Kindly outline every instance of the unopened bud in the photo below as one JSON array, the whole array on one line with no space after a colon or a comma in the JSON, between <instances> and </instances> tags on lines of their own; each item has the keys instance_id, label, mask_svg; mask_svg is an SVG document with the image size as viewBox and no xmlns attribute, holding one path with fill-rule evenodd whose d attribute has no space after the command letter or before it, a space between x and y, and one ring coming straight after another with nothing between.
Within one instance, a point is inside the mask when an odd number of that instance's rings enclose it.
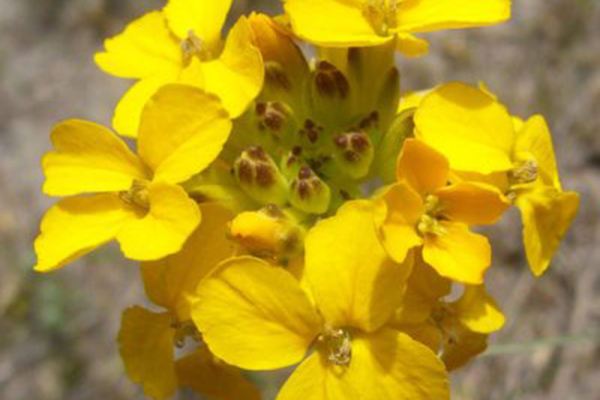
<instances>
[{"instance_id":1,"label":"unopened bud","mask_svg":"<svg viewBox=\"0 0 600 400\"><path fill-rule=\"evenodd\" d=\"M360 130L356 130L338 135L334 138L334 159L338 167L347 175L354 179L362 178L368 174L374 155L373 145L369 136L364 132Z\"/></svg>"},{"instance_id":2,"label":"unopened bud","mask_svg":"<svg viewBox=\"0 0 600 400\"><path fill-rule=\"evenodd\" d=\"M272 159L261 147L251 147L243 152L234 165L234 172L238 183L249 196L260 203L265 204L271 203L281 205L287 201L288 191L287 181L281 173Z\"/></svg>"},{"instance_id":3,"label":"unopened bud","mask_svg":"<svg viewBox=\"0 0 600 400\"><path fill-rule=\"evenodd\" d=\"M413 137L414 127L414 122L413 118L414 112L414 108L410 108L397 115L395 119L384 135L378 147L375 167L378 175L386 184L396 181L397 158L406 138Z\"/></svg>"},{"instance_id":4,"label":"unopened bud","mask_svg":"<svg viewBox=\"0 0 600 400\"><path fill-rule=\"evenodd\" d=\"M332 64L326 61L320 61L313 72L310 90L310 99L313 110L313 114L318 121L322 121L324 124L334 126L340 122L345 123L352 115L351 87L349 81L345 75Z\"/></svg>"},{"instance_id":5,"label":"unopened bud","mask_svg":"<svg viewBox=\"0 0 600 400\"><path fill-rule=\"evenodd\" d=\"M290 214L273 205L270 205L260 211L244 212L238 215L230 224L230 233L233 239L240 243L243 246L252 254L260 256L291 256L300 252L302 248L305 230Z\"/></svg>"},{"instance_id":6,"label":"unopened bud","mask_svg":"<svg viewBox=\"0 0 600 400\"><path fill-rule=\"evenodd\" d=\"M290 201L294 207L304 212L311 214L321 214L326 212L329 208L331 200L331 191L328 185L322 180L307 166L303 166L299 171L296 178L291 185L291 194Z\"/></svg>"},{"instance_id":7,"label":"unopened bud","mask_svg":"<svg viewBox=\"0 0 600 400\"><path fill-rule=\"evenodd\" d=\"M299 146L295 146L292 150L285 155L284 156L281 161L280 169L283 175L290 180L294 179L300 171L301 167L305 165L305 162L303 156L303 148Z\"/></svg>"}]
</instances>

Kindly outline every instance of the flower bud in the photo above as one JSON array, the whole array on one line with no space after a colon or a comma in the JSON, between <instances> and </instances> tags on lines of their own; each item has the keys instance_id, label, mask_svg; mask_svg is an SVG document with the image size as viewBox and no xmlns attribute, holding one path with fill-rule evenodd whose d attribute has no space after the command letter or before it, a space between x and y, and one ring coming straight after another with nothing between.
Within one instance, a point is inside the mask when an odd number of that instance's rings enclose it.
<instances>
[{"instance_id":1,"label":"flower bud","mask_svg":"<svg viewBox=\"0 0 600 400\"><path fill-rule=\"evenodd\" d=\"M415 110L412 108L404 111L397 115L391 125L385 133L379 145L375 168L378 176L387 184L396 181L396 173L397 159L406 138L413 136L414 126L413 114Z\"/></svg>"},{"instance_id":2,"label":"flower bud","mask_svg":"<svg viewBox=\"0 0 600 400\"><path fill-rule=\"evenodd\" d=\"M230 224L230 233L233 239L242 245L252 254L260 256L292 256L298 254L302 249L305 234L305 230L295 219L291 214L285 212L276 206L271 205L259 211L245 212L238 215Z\"/></svg>"},{"instance_id":3,"label":"flower bud","mask_svg":"<svg viewBox=\"0 0 600 400\"><path fill-rule=\"evenodd\" d=\"M317 176L309 167L305 165L299 171L296 178L291 184L291 190L290 203L296 208L306 213L313 214L321 214L326 212L329 208L331 200L331 191L328 185Z\"/></svg>"},{"instance_id":4,"label":"flower bud","mask_svg":"<svg viewBox=\"0 0 600 400\"><path fill-rule=\"evenodd\" d=\"M317 120L327 126L334 127L348 122L353 115L352 109L351 88L349 81L345 75L332 64L326 61L320 61L312 75L310 87L310 102L313 114Z\"/></svg>"},{"instance_id":5,"label":"flower bud","mask_svg":"<svg viewBox=\"0 0 600 400\"><path fill-rule=\"evenodd\" d=\"M240 157L235 161L234 168L234 173L237 181L244 191L251 197L258 202L264 204L273 204L282 205L286 203L288 195L288 186L287 181L281 173L272 159L261 147L252 147L242 152Z\"/></svg>"},{"instance_id":6,"label":"flower bud","mask_svg":"<svg viewBox=\"0 0 600 400\"><path fill-rule=\"evenodd\" d=\"M309 75L309 67L303 54L294 41L292 33L267 15L254 13L249 16L250 25L254 34L256 46L260 49L265 65L265 83L263 89L263 98L284 100L295 108L301 105L302 93L305 82Z\"/></svg>"},{"instance_id":7,"label":"flower bud","mask_svg":"<svg viewBox=\"0 0 600 400\"><path fill-rule=\"evenodd\" d=\"M301 146L296 146L282 158L281 163L280 169L283 175L290 180L292 180L297 176L301 169L305 164L303 156L303 150Z\"/></svg>"},{"instance_id":8,"label":"flower bud","mask_svg":"<svg viewBox=\"0 0 600 400\"><path fill-rule=\"evenodd\" d=\"M338 168L346 175L354 179L359 179L367 175L370 169L374 156L374 152L373 145L369 136L363 130L357 129L336 136L333 140L334 142L334 160Z\"/></svg>"}]
</instances>

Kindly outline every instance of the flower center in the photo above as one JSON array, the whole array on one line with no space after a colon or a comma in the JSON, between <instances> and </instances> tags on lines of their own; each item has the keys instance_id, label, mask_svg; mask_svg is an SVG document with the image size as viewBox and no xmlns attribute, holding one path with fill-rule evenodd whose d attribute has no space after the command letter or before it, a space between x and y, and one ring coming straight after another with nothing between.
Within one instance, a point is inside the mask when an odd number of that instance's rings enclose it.
<instances>
[{"instance_id":1,"label":"flower center","mask_svg":"<svg viewBox=\"0 0 600 400\"><path fill-rule=\"evenodd\" d=\"M194 31L190 30L187 38L181 41L180 46L181 44L183 62L184 66L188 66L190 64L193 57L198 57L201 61L205 61L209 60L213 57L210 52L206 47L202 39L196 35Z\"/></svg>"},{"instance_id":2,"label":"flower center","mask_svg":"<svg viewBox=\"0 0 600 400\"><path fill-rule=\"evenodd\" d=\"M513 170L509 171L508 175L511 186L513 185L526 184L534 182L538 177L538 173L539 167L537 161L533 159L529 159L524 161L518 162Z\"/></svg>"},{"instance_id":3,"label":"flower center","mask_svg":"<svg viewBox=\"0 0 600 400\"><path fill-rule=\"evenodd\" d=\"M390 35L390 30L397 28L397 20L398 0L369 0L363 5L363 9L362 11L363 15L369 22L378 35L382 36L386 36Z\"/></svg>"},{"instance_id":4,"label":"flower center","mask_svg":"<svg viewBox=\"0 0 600 400\"><path fill-rule=\"evenodd\" d=\"M440 219L439 213L440 209L439 198L433 195L428 195L425 200L424 205L425 212L417 224L417 231L423 236L430 234L438 236L446 234L447 230L439 223Z\"/></svg>"},{"instance_id":5,"label":"flower center","mask_svg":"<svg viewBox=\"0 0 600 400\"><path fill-rule=\"evenodd\" d=\"M135 207L140 208L145 211L148 211L150 208L150 202L148 188L148 181L135 179L132 183L132 185L130 189L126 191L121 191L119 194L120 199L126 204Z\"/></svg>"},{"instance_id":6,"label":"flower center","mask_svg":"<svg viewBox=\"0 0 600 400\"><path fill-rule=\"evenodd\" d=\"M352 355L351 340L351 335L347 330L341 329L335 329L327 326L323 334L320 335L318 340L323 345L325 350L327 353L328 361L339 366L347 366L350 364Z\"/></svg>"},{"instance_id":7,"label":"flower center","mask_svg":"<svg viewBox=\"0 0 600 400\"><path fill-rule=\"evenodd\" d=\"M201 334L197 329L195 325L192 321L180 322L174 320L171 324L171 328L175 330L174 339L174 345L178 348L184 348L187 338L191 338L194 342L198 343L202 342L202 338Z\"/></svg>"}]
</instances>

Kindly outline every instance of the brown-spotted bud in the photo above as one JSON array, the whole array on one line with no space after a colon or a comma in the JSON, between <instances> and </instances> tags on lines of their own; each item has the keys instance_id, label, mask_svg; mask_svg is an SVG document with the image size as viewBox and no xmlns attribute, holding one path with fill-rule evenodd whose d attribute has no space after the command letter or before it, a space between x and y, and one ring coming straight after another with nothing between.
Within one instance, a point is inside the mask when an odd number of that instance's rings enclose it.
<instances>
[{"instance_id":1,"label":"brown-spotted bud","mask_svg":"<svg viewBox=\"0 0 600 400\"><path fill-rule=\"evenodd\" d=\"M239 184L248 195L258 202L264 204L273 204L282 205L286 203L288 195L288 184L285 178L280 172L277 166L269 155L260 147L252 147L242 152L234 164L234 172L236 179Z\"/></svg>"},{"instance_id":2,"label":"brown-spotted bud","mask_svg":"<svg viewBox=\"0 0 600 400\"><path fill-rule=\"evenodd\" d=\"M369 136L365 132L358 129L354 130L335 136L333 140L334 144L334 160L339 169L348 176L354 179L362 178L368 174L374 155L373 145Z\"/></svg>"},{"instance_id":3,"label":"brown-spotted bud","mask_svg":"<svg viewBox=\"0 0 600 400\"><path fill-rule=\"evenodd\" d=\"M302 52L295 42L293 33L284 26L265 14L253 13L248 18L253 33L256 45L261 52L265 65L265 90L270 93L292 93L297 94L301 92L305 80L309 74L308 64Z\"/></svg>"},{"instance_id":4,"label":"brown-spotted bud","mask_svg":"<svg viewBox=\"0 0 600 400\"><path fill-rule=\"evenodd\" d=\"M305 230L290 213L284 211L274 205L270 205L261 210L249 212L244 212L238 215L230 224L230 231L231 237L243 246L252 254L259 256L292 256L298 254L302 249L305 234Z\"/></svg>"},{"instance_id":5,"label":"brown-spotted bud","mask_svg":"<svg viewBox=\"0 0 600 400\"><path fill-rule=\"evenodd\" d=\"M306 164L304 158L304 152L303 148L299 146L295 146L292 150L285 155L284 156L281 161L280 170L284 176L290 180L293 180L297 175L302 167Z\"/></svg>"},{"instance_id":6,"label":"brown-spotted bud","mask_svg":"<svg viewBox=\"0 0 600 400\"><path fill-rule=\"evenodd\" d=\"M313 214L321 214L326 212L329 208L331 200L331 191L328 185L315 174L309 167L305 165L299 171L296 178L291 184L291 190L290 203L296 208L306 213Z\"/></svg>"},{"instance_id":7,"label":"brown-spotted bud","mask_svg":"<svg viewBox=\"0 0 600 400\"><path fill-rule=\"evenodd\" d=\"M348 119L352 117L352 110L351 87L348 79L341 71L332 64L326 61L320 61L313 72L310 88L310 103L312 107L313 114L317 120L328 126L335 126L340 123L346 123Z\"/></svg>"}]
</instances>

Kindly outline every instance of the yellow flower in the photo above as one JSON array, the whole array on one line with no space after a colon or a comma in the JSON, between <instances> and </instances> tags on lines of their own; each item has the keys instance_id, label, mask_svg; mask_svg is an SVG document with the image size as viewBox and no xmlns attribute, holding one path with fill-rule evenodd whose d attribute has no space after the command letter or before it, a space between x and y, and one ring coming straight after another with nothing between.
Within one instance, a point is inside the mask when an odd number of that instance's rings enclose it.
<instances>
[{"instance_id":1,"label":"yellow flower","mask_svg":"<svg viewBox=\"0 0 600 400\"><path fill-rule=\"evenodd\" d=\"M44 272L56 269L116 238L126 257L137 260L153 260L177 252L200 222L201 216L197 205L178 184L205 169L219 154L231 131L231 122L217 98L191 86L170 85L161 89L148 103L143 112L137 149L139 156L132 153L124 142L106 128L96 124L80 120L69 120L58 125L51 135L56 150L44 156L43 165L46 178L43 191L49 196L73 196L60 201L48 211L41 224L41 233L34 244L38 258L36 269Z\"/></svg>"},{"instance_id":2,"label":"yellow flower","mask_svg":"<svg viewBox=\"0 0 600 400\"><path fill-rule=\"evenodd\" d=\"M245 17L240 18L231 30L224 44L221 38L221 31L231 4L232 0L170 0L163 10L148 13L132 23L120 34L105 41L106 52L96 54L95 61L102 70L114 76L138 80L120 101L115 111L113 126L120 134L133 137L137 135L140 116L145 103L161 86L170 83L184 83L196 86L218 95L232 118L239 116L259 92L262 86L264 72L260 52L254 47L251 29Z\"/></svg>"},{"instance_id":3,"label":"yellow flower","mask_svg":"<svg viewBox=\"0 0 600 400\"><path fill-rule=\"evenodd\" d=\"M179 386L189 388L211 398L221 400L260 400L259 390L243 377L237 369L226 364L211 354L191 321L190 312L190 301L197 284L215 267L223 260L235 254L235 246L227 239L226 224L233 217L231 213L214 204L201 204L204 221L179 253L158 261L142 263L142 271L146 293L154 304L164 307L167 311L155 312L139 307L129 308L123 313L119 335L120 351L127 373L131 380L143 386L145 395L154 399L165 399L171 396ZM183 348L187 341L185 355L176 357L176 347Z\"/></svg>"},{"instance_id":4,"label":"yellow flower","mask_svg":"<svg viewBox=\"0 0 600 400\"><path fill-rule=\"evenodd\" d=\"M510 0L324 0L285 0L285 12L289 15L293 30L300 38L321 46L332 47L350 47L373 46L395 40L398 50L410 56L416 56L425 53L428 48L428 42L412 35L416 33L422 33L446 29L467 28L496 24L510 19Z\"/></svg>"},{"instance_id":5,"label":"yellow flower","mask_svg":"<svg viewBox=\"0 0 600 400\"><path fill-rule=\"evenodd\" d=\"M490 333L500 330L504 324L504 317L493 298L485 292L483 285L473 286L467 284L461 297L453 302L446 301L445 297L449 295L451 290L451 282L437 274L434 269L425 263L419 253L409 279L405 298L397 313L393 325L430 347L434 352L439 352L449 371L465 364L476 355L484 351L487 346L487 339Z\"/></svg>"},{"instance_id":6,"label":"yellow flower","mask_svg":"<svg viewBox=\"0 0 600 400\"><path fill-rule=\"evenodd\" d=\"M405 259L409 250L417 246L423 246L423 258L442 276L464 283L481 284L485 273L491 262L491 250L487 238L469 231L469 225L491 224L497 221L509 205L499 191L492 186L476 183L461 182L448 185L450 170L447 160L439 153L419 140L407 139L400 155L397 168L397 183L392 186L383 194L378 202L383 211L379 222L384 245L392 257L399 262Z\"/></svg>"},{"instance_id":7,"label":"yellow flower","mask_svg":"<svg viewBox=\"0 0 600 400\"><path fill-rule=\"evenodd\" d=\"M530 267L535 275L540 276L548 267L552 257L575 217L578 209L579 197L578 193L562 191L550 133L543 116L534 116L525 122L513 118L488 90L476 88L459 83L451 83L438 88L424 98L415 115L416 135L447 157L453 170L465 172L464 177L493 183L512 199L521 212L523 221L525 248Z\"/></svg>"},{"instance_id":8,"label":"yellow flower","mask_svg":"<svg viewBox=\"0 0 600 400\"><path fill-rule=\"evenodd\" d=\"M373 223L373 211L369 202L357 201L344 205L335 217L321 221L309 232L306 242L305 277L314 298L314 305L296 279L287 271L256 258L244 257L226 261L199 285L192 316L212 352L230 364L251 370L268 370L282 368L302 362L279 392L278 400L372 399L383 400L449 399L446 370L431 350L387 324L401 300L411 263L401 265L390 261L378 240ZM308 351L313 345L315 350L305 359Z\"/></svg>"}]
</instances>

